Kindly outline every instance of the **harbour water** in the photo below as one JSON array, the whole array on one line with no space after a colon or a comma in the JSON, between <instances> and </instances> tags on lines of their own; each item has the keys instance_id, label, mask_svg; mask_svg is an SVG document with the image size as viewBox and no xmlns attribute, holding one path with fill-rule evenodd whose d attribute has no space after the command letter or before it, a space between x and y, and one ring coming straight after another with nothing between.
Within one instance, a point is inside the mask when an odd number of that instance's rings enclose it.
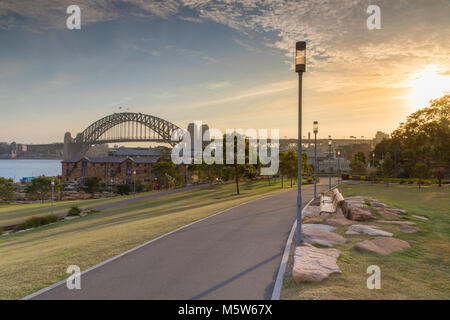
<instances>
[{"instance_id":1,"label":"harbour water","mask_svg":"<svg viewBox=\"0 0 450 320\"><path fill-rule=\"evenodd\" d=\"M56 176L61 174L61 160L43 160L39 159L35 160L23 159L25 160L0 160L0 177L8 178L12 178L15 182L19 182L21 178L28 177L35 177L44 175L49 177Z\"/></svg>"}]
</instances>

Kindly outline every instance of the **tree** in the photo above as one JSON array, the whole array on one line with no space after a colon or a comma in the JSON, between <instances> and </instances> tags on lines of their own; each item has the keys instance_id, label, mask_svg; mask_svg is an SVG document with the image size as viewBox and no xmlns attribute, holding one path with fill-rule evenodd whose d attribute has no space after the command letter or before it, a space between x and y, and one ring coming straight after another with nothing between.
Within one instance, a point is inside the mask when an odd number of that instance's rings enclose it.
<instances>
[{"instance_id":1,"label":"tree","mask_svg":"<svg viewBox=\"0 0 450 320\"><path fill-rule=\"evenodd\" d=\"M291 188L293 185L293 181L297 179L298 173L298 158L297 151L293 149L290 149L285 152L280 152L280 173L282 180L285 175L290 179L291 183ZM302 176L307 175L311 175L313 171L312 167L308 162L308 158L306 153L302 153L302 167L301 174ZM283 185L283 180L282 181L282 187Z\"/></svg>"},{"instance_id":2,"label":"tree","mask_svg":"<svg viewBox=\"0 0 450 320\"><path fill-rule=\"evenodd\" d=\"M353 173L365 173L366 171L366 158L364 153L362 152L357 152L354 156L354 157L350 165L351 168Z\"/></svg>"},{"instance_id":3,"label":"tree","mask_svg":"<svg viewBox=\"0 0 450 320\"><path fill-rule=\"evenodd\" d=\"M152 172L156 177L160 185L168 188L169 186L182 185L184 182L184 176L174 163L170 161L159 161L153 165Z\"/></svg>"},{"instance_id":4,"label":"tree","mask_svg":"<svg viewBox=\"0 0 450 320\"><path fill-rule=\"evenodd\" d=\"M298 164L298 159L297 152L293 149L289 149L285 152L280 153L280 173L283 180L284 176L285 176L290 179L291 184L291 188L293 184L293 179L297 176ZM283 182L282 185L283 187Z\"/></svg>"},{"instance_id":5,"label":"tree","mask_svg":"<svg viewBox=\"0 0 450 320\"><path fill-rule=\"evenodd\" d=\"M386 139L379 143L375 149L376 157L379 158L389 152L390 156L394 163L394 174L406 177L414 177L417 173L416 164L424 164L429 168L429 172L438 179L440 187L441 186L443 177L450 174L450 95L446 95L441 98L431 101L430 106L419 110L408 117L406 123L401 123L397 129L393 132L390 139Z\"/></svg>"},{"instance_id":6,"label":"tree","mask_svg":"<svg viewBox=\"0 0 450 320\"><path fill-rule=\"evenodd\" d=\"M310 165L308 161L308 157L307 153L303 153L302 156L302 177L303 175L307 175L309 176L313 173L313 169L311 165Z\"/></svg>"},{"instance_id":7,"label":"tree","mask_svg":"<svg viewBox=\"0 0 450 320\"><path fill-rule=\"evenodd\" d=\"M49 177L41 176L39 177L33 178L29 184L27 186L25 190L28 195L32 198L36 199L41 200L42 204L44 201L50 193L51 191L51 182L53 179ZM57 187L55 184L55 189L56 191Z\"/></svg>"},{"instance_id":8,"label":"tree","mask_svg":"<svg viewBox=\"0 0 450 320\"><path fill-rule=\"evenodd\" d=\"M99 192L101 187L102 181L102 180L100 177L96 176L89 176L91 177L86 177L84 183L84 189L87 193L91 193Z\"/></svg>"},{"instance_id":9,"label":"tree","mask_svg":"<svg viewBox=\"0 0 450 320\"><path fill-rule=\"evenodd\" d=\"M141 178L138 178L135 183L136 183L135 188L135 189L137 193L144 192L146 190L146 186Z\"/></svg>"},{"instance_id":10,"label":"tree","mask_svg":"<svg viewBox=\"0 0 450 320\"><path fill-rule=\"evenodd\" d=\"M429 170L428 166L424 163L416 163L413 169L414 175L414 176L418 178L418 181L419 189L421 188L422 180L423 179L425 179L429 177Z\"/></svg>"},{"instance_id":11,"label":"tree","mask_svg":"<svg viewBox=\"0 0 450 320\"><path fill-rule=\"evenodd\" d=\"M2 201L9 202L14 200L15 198L15 190L14 183L12 179L7 179L0 177L0 200Z\"/></svg>"},{"instance_id":12,"label":"tree","mask_svg":"<svg viewBox=\"0 0 450 320\"><path fill-rule=\"evenodd\" d=\"M383 175L385 176L387 186L389 186L389 179L393 174L395 170L395 164L391 157L389 152L387 152L384 158L384 160L382 166Z\"/></svg>"},{"instance_id":13,"label":"tree","mask_svg":"<svg viewBox=\"0 0 450 320\"><path fill-rule=\"evenodd\" d=\"M247 137L237 134L235 134L233 138L233 164L225 164L223 165L222 174L229 178L231 177L235 179L236 189L236 194L239 195L240 191L239 183L240 177L244 176L252 178L256 176L258 172L259 164L259 157L257 160L257 164L255 165L249 163L249 140ZM244 139L245 155L244 160L244 164L238 163L238 139ZM223 158L225 163L227 159L227 143L224 143L223 154ZM225 134L222 141L227 141L227 137ZM229 170L232 168L234 170Z\"/></svg>"}]
</instances>

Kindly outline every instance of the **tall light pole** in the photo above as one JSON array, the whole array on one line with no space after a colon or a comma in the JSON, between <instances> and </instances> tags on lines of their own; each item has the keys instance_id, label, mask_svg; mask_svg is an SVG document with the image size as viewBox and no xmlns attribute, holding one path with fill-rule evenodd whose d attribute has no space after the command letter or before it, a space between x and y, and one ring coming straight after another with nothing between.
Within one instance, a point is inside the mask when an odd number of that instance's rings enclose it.
<instances>
[{"instance_id":1,"label":"tall light pole","mask_svg":"<svg viewBox=\"0 0 450 320\"><path fill-rule=\"evenodd\" d=\"M317 141L318 125L318 121L314 121L313 123L314 141L314 199L318 198L317 197L316 186L317 188L317 171L318 173L317 166Z\"/></svg>"},{"instance_id":2,"label":"tall light pole","mask_svg":"<svg viewBox=\"0 0 450 320\"><path fill-rule=\"evenodd\" d=\"M332 139L330 134L329 136L328 144L329 146L329 158L330 168L328 169L331 169L331 155ZM330 171L329 178L329 189L331 189L331 173Z\"/></svg>"},{"instance_id":3,"label":"tall light pole","mask_svg":"<svg viewBox=\"0 0 450 320\"><path fill-rule=\"evenodd\" d=\"M54 212L53 208L54 194L54 189L55 183L54 179L52 179L51 184L51 213L53 216L53 210Z\"/></svg>"},{"instance_id":4,"label":"tall light pole","mask_svg":"<svg viewBox=\"0 0 450 320\"><path fill-rule=\"evenodd\" d=\"M134 201L136 198L136 170L133 171L134 181L134 183L133 196Z\"/></svg>"},{"instance_id":5,"label":"tall light pole","mask_svg":"<svg viewBox=\"0 0 450 320\"><path fill-rule=\"evenodd\" d=\"M306 72L306 41L300 41L296 43L295 66L295 70L298 74L299 78L299 86L298 109L298 153L297 151L298 159L298 174L297 207L297 233L296 244L298 247L301 243L302 215L302 196L301 191L302 177L301 173L302 163L302 77L304 72Z\"/></svg>"},{"instance_id":6,"label":"tall light pole","mask_svg":"<svg viewBox=\"0 0 450 320\"><path fill-rule=\"evenodd\" d=\"M338 186L340 183L341 176L340 163L340 159L341 151L339 150L337 151L338 169Z\"/></svg>"}]
</instances>

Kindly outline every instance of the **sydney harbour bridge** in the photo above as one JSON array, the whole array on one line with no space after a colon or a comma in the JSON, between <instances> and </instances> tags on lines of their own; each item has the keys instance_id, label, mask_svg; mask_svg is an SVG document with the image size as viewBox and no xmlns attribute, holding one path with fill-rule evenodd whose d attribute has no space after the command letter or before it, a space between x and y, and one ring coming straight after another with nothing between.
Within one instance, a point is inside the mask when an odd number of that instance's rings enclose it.
<instances>
[{"instance_id":1,"label":"sydney harbour bridge","mask_svg":"<svg viewBox=\"0 0 450 320\"><path fill-rule=\"evenodd\" d=\"M179 129L179 127L172 123L163 119L150 115L139 113L134 113L127 112L123 113L115 113L105 117L93 123L82 132L77 134L74 139L69 131L64 135L64 159L67 159L84 156L91 146L101 144L131 142L149 142L166 143L172 145L176 144L170 140L174 130Z\"/></svg>"}]
</instances>

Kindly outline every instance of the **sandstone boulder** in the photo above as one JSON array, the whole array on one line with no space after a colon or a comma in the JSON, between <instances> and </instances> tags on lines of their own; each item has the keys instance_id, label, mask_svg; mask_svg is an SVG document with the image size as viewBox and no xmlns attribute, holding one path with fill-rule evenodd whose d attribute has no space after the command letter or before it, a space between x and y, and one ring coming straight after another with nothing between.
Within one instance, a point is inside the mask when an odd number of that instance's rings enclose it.
<instances>
[{"instance_id":1,"label":"sandstone boulder","mask_svg":"<svg viewBox=\"0 0 450 320\"><path fill-rule=\"evenodd\" d=\"M414 216L414 218L426 221L430 220L429 219L423 216L416 215L412 215L413 218Z\"/></svg>"},{"instance_id":2,"label":"sandstone boulder","mask_svg":"<svg viewBox=\"0 0 450 320\"><path fill-rule=\"evenodd\" d=\"M390 237L394 234L381 230L380 230L375 227L364 225L351 225L345 234L350 235L355 235L364 234L378 236L385 236Z\"/></svg>"},{"instance_id":3,"label":"sandstone boulder","mask_svg":"<svg viewBox=\"0 0 450 320\"><path fill-rule=\"evenodd\" d=\"M372 198L368 198L370 199L367 199L369 203L370 206L377 208L385 208L389 206L381 202L376 199Z\"/></svg>"},{"instance_id":4,"label":"sandstone boulder","mask_svg":"<svg viewBox=\"0 0 450 320\"><path fill-rule=\"evenodd\" d=\"M319 216L320 214L320 206L314 206L310 205L304 209L303 212L302 211L304 217L312 217Z\"/></svg>"},{"instance_id":5,"label":"sandstone boulder","mask_svg":"<svg viewBox=\"0 0 450 320\"><path fill-rule=\"evenodd\" d=\"M342 216L333 215L333 216L328 217L325 221L325 223L335 226L343 226L350 225L356 223L356 222L350 220Z\"/></svg>"},{"instance_id":6,"label":"sandstone boulder","mask_svg":"<svg viewBox=\"0 0 450 320\"><path fill-rule=\"evenodd\" d=\"M340 251L336 249L328 249L316 248L309 244L303 244L296 248L294 256L294 265L292 271L293 278L295 283L310 281L321 281L329 277L333 273L342 273L337 264L337 260L340 255Z\"/></svg>"},{"instance_id":7,"label":"sandstone boulder","mask_svg":"<svg viewBox=\"0 0 450 320\"><path fill-rule=\"evenodd\" d=\"M303 229L316 230L323 231L327 232L332 231L336 228L334 227L329 225L323 224L305 224L304 226L303 224Z\"/></svg>"},{"instance_id":8,"label":"sandstone boulder","mask_svg":"<svg viewBox=\"0 0 450 320\"><path fill-rule=\"evenodd\" d=\"M325 218L324 216L307 216L303 218L302 223L305 224L313 224L322 222L326 219Z\"/></svg>"},{"instance_id":9,"label":"sandstone boulder","mask_svg":"<svg viewBox=\"0 0 450 320\"><path fill-rule=\"evenodd\" d=\"M386 237L378 237L372 240L367 240L358 243L353 247L357 250L368 252L373 252L386 255L398 251L411 247L408 242L398 239Z\"/></svg>"},{"instance_id":10,"label":"sandstone boulder","mask_svg":"<svg viewBox=\"0 0 450 320\"><path fill-rule=\"evenodd\" d=\"M347 214L347 218L351 220L358 221L364 221L372 219L375 219L370 211L370 210L364 208L356 207L352 207L348 210Z\"/></svg>"},{"instance_id":11,"label":"sandstone boulder","mask_svg":"<svg viewBox=\"0 0 450 320\"><path fill-rule=\"evenodd\" d=\"M399 221L380 220L376 221L377 223L390 224L402 225L406 225L410 226L411 225L415 225L415 223L410 221Z\"/></svg>"},{"instance_id":12,"label":"sandstone boulder","mask_svg":"<svg viewBox=\"0 0 450 320\"><path fill-rule=\"evenodd\" d=\"M400 229L401 232L408 233L415 233L419 231L420 230L416 227L411 226L407 225L400 225L399 229Z\"/></svg>"},{"instance_id":13,"label":"sandstone boulder","mask_svg":"<svg viewBox=\"0 0 450 320\"><path fill-rule=\"evenodd\" d=\"M377 210L378 212L383 218L388 219L396 219L400 218L400 213L397 209L385 208L378 208Z\"/></svg>"},{"instance_id":14,"label":"sandstone boulder","mask_svg":"<svg viewBox=\"0 0 450 320\"><path fill-rule=\"evenodd\" d=\"M347 241L343 237L337 234L332 232L325 229L311 228L306 227L309 226L318 226L316 225L304 225L302 229L302 240L307 243L312 244L316 244L324 246L331 247L339 243L344 243Z\"/></svg>"}]
</instances>

